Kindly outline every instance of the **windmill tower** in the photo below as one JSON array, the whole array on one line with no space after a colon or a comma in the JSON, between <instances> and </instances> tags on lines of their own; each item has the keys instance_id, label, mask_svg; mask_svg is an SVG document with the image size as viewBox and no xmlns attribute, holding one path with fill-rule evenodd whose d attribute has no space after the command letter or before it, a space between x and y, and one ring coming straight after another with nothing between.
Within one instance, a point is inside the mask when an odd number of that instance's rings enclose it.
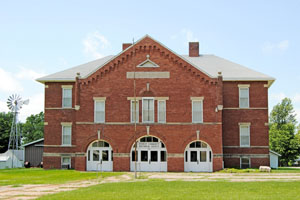
<instances>
[{"instance_id":1,"label":"windmill tower","mask_svg":"<svg viewBox=\"0 0 300 200\"><path fill-rule=\"evenodd\" d=\"M12 153L11 154L11 167L13 168L15 167L14 162L15 159L21 156L19 155L18 155L21 149L21 132L19 124L18 117L19 112L23 105L28 105L29 101L30 100L25 100L23 101L21 97L19 95L15 94L14 94L10 96L9 97L7 101L7 105L10 110L13 114L13 119L11 127L9 142L8 147L8 152Z\"/></svg>"}]
</instances>

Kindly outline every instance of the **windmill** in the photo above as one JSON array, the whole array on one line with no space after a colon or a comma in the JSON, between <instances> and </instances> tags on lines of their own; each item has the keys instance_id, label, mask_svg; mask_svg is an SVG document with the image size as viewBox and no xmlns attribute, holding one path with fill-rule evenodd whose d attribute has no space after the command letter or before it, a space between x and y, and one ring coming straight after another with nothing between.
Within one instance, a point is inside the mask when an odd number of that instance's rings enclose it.
<instances>
[{"instance_id":1,"label":"windmill","mask_svg":"<svg viewBox=\"0 0 300 200\"><path fill-rule=\"evenodd\" d=\"M12 150L12 154L15 154L15 150L20 150L21 144L21 133L18 121L18 116L19 112L23 105L28 105L29 103L29 99L25 100L21 100L23 99L19 96L20 95L14 94L10 96L9 97L7 101L7 105L10 110L13 114L13 119L11 127L9 142L8 146L8 150ZM12 168L14 167L13 160L15 159L12 159Z\"/></svg>"}]
</instances>

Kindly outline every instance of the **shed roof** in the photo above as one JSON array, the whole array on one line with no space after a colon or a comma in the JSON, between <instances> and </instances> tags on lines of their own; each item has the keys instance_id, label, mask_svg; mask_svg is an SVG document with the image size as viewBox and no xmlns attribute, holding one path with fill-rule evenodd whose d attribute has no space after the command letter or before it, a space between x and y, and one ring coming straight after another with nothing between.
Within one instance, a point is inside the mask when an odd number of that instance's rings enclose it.
<instances>
[{"instance_id":1,"label":"shed roof","mask_svg":"<svg viewBox=\"0 0 300 200\"><path fill-rule=\"evenodd\" d=\"M275 155L280 156L282 155L274 151L270 150L269 151L269 152Z\"/></svg>"},{"instance_id":2,"label":"shed roof","mask_svg":"<svg viewBox=\"0 0 300 200\"><path fill-rule=\"evenodd\" d=\"M43 138L36 140L29 143L23 145L23 147L25 147L36 143L40 142L44 140L44 138Z\"/></svg>"}]
</instances>

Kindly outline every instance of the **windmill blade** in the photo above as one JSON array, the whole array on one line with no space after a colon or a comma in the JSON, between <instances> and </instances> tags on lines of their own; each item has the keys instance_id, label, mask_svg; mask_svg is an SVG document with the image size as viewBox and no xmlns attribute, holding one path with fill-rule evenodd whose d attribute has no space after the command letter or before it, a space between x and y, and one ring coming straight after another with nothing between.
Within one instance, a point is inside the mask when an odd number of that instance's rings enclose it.
<instances>
[{"instance_id":1,"label":"windmill blade","mask_svg":"<svg viewBox=\"0 0 300 200\"><path fill-rule=\"evenodd\" d=\"M28 105L29 103L29 99L25 100L24 100L22 104L24 105Z\"/></svg>"}]
</instances>

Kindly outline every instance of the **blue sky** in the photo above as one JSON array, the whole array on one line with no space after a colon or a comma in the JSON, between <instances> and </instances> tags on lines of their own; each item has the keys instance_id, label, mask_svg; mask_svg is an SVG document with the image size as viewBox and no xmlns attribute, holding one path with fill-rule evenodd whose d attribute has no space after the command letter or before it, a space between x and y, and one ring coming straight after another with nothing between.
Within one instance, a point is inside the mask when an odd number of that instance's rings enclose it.
<instances>
[{"instance_id":1,"label":"blue sky","mask_svg":"<svg viewBox=\"0 0 300 200\"><path fill-rule=\"evenodd\" d=\"M21 121L29 115L43 110L43 85L34 81L35 78L81 64L103 56L120 53L122 42L131 42L133 38L137 40L147 33L179 54L188 54L188 41L200 41L200 53L207 54L214 54L277 78L269 90L269 105L270 109L284 97L288 97L292 99L296 111L298 121L300 121L300 92L299 88L300 76L300 63L299 59L300 51L300 1L233 1L229 0L225 1L155 1L88 1L32 1L0 1L0 111L7 111L6 100L11 93L18 93L25 99L29 98L31 102L21 110Z\"/></svg>"}]
</instances>

